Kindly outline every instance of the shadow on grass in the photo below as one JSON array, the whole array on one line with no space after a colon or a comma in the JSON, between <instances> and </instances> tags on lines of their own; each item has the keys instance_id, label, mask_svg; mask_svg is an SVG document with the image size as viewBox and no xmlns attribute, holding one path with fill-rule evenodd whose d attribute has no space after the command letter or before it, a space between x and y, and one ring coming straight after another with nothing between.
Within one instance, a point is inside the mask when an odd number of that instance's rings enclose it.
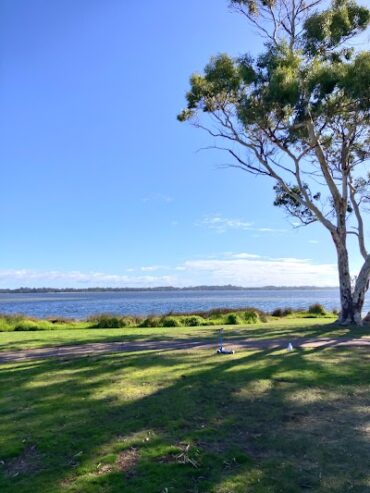
<instances>
[{"instance_id":1,"label":"shadow on grass","mask_svg":"<svg viewBox=\"0 0 370 493\"><path fill-rule=\"evenodd\" d=\"M318 491L322 492L367 491L369 452L368 419L369 357L363 349L349 350L322 351L260 351L227 357L210 355L203 352L154 354L150 353L115 354L65 361L33 361L3 366L1 370L0 417L0 459L4 461L0 475L0 492L5 493L51 493L56 492L103 493L136 493L285 492Z\"/></svg>"},{"instance_id":2,"label":"shadow on grass","mask_svg":"<svg viewBox=\"0 0 370 493\"><path fill-rule=\"evenodd\" d=\"M0 353L12 350L69 346L98 343L118 343L131 344L147 342L154 343L164 341L182 342L189 341L198 342L204 344L218 344L220 326L209 326L205 327L162 329L119 329L115 330L109 329L87 329L75 332L75 330L49 331L26 333L17 332L0 334ZM224 326L225 338L226 342L231 344L241 339L253 339L257 341L267 341L273 339L296 339L301 337L307 340L323 337L359 337L370 335L370 325L361 328L351 327L343 327L330 323L326 323L321 319L316 321L303 319L298 321L288 319L268 323L261 325L241 326Z\"/></svg>"}]
</instances>

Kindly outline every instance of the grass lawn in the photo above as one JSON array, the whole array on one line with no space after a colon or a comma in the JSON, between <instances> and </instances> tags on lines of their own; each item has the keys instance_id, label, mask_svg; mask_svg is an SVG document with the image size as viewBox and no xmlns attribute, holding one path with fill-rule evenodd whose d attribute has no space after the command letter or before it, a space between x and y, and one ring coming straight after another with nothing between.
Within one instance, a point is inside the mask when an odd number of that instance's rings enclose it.
<instances>
[{"instance_id":1,"label":"grass lawn","mask_svg":"<svg viewBox=\"0 0 370 493\"><path fill-rule=\"evenodd\" d=\"M67 360L46 359L4 364L0 367L0 493L177 493L362 492L370 492L370 355L367 348L327 348L288 352L275 350L243 351L231 356L218 356L207 350L119 353ZM129 337L133 340L158 337L213 337L216 327L163 329L75 330L1 333L0 343L6 348L110 340ZM230 338L243 336L264 338L288 335L345 335L345 331L310 320L284 321L268 325L229 328Z\"/></svg>"},{"instance_id":2,"label":"grass lawn","mask_svg":"<svg viewBox=\"0 0 370 493\"><path fill-rule=\"evenodd\" d=\"M127 327L116 329L101 329L83 328L65 325L66 327L49 330L10 332L0 332L0 351L17 349L36 348L57 345L71 345L83 343L120 341L125 342L138 342L142 341L194 339L217 342L220 326L180 327L169 327L139 328ZM353 330L333 325L333 318L304 318L288 317L283 319L276 319L265 323L231 326L224 325L226 342L234 339L249 338L262 339L305 337L317 338L322 336L330 337L370 335L370 327Z\"/></svg>"}]
</instances>

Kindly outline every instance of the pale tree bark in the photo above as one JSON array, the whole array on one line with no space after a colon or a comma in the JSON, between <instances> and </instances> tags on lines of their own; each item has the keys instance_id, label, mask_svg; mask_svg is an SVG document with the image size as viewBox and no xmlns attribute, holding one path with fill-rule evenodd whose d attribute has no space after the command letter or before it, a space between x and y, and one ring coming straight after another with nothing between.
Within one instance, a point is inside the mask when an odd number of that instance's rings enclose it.
<instances>
[{"instance_id":1,"label":"pale tree bark","mask_svg":"<svg viewBox=\"0 0 370 493\"><path fill-rule=\"evenodd\" d=\"M336 232L333 236L333 240L336 248L338 268L339 280L340 301L341 305L341 312L339 316L338 322L344 325L355 323L356 324L360 324L362 319L361 315L363 304L354 302L352 290L348 251L346 243L346 236L340 235Z\"/></svg>"}]
</instances>

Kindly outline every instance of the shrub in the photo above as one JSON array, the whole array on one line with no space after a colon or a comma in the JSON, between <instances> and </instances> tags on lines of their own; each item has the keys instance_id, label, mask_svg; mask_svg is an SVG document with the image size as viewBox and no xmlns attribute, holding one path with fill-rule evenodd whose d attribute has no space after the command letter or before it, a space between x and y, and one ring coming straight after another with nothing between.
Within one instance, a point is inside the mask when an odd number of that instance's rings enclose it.
<instances>
[{"instance_id":1,"label":"shrub","mask_svg":"<svg viewBox=\"0 0 370 493\"><path fill-rule=\"evenodd\" d=\"M14 331L36 331L40 329L40 328L36 322L31 320L22 320L18 322L17 322L14 327Z\"/></svg>"},{"instance_id":2,"label":"shrub","mask_svg":"<svg viewBox=\"0 0 370 493\"><path fill-rule=\"evenodd\" d=\"M230 314L226 315L225 322L226 324L233 325L237 325L240 323L240 319L237 314L233 313L228 313Z\"/></svg>"},{"instance_id":3,"label":"shrub","mask_svg":"<svg viewBox=\"0 0 370 493\"><path fill-rule=\"evenodd\" d=\"M251 324L257 323L259 320L259 315L256 311L252 310L248 310L244 312L243 317L246 323Z\"/></svg>"},{"instance_id":4,"label":"shrub","mask_svg":"<svg viewBox=\"0 0 370 493\"><path fill-rule=\"evenodd\" d=\"M272 311L271 315L275 317L284 317L292 314L293 313L293 309L288 307L284 308L278 308Z\"/></svg>"},{"instance_id":5,"label":"shrub","mask_svg":"<svg viewBox=\"0 0 370 493\"><path fill-rule=\"evenodd\" d=\"M3 318L0 318L0 332L2 332L12 330L12 328L10 324Z\"/></svg>"},{"instance_id":6,"label":"shrub","mask_svg":"<svg viewBox=\"0 0 370 493\"><path fill-rule=\"evenodd\" d=\"M61 317L57 316L59 317L51 317L46 320L52 324L70 324L74 322L74 319L70 319L65 317Z\"/></svg>"},{"instance_id":7,"label":"shrub","mask_svg":"<svg viewBox=\"0 0 370 493\"><path fill-rule=\"evenodd\" d=\"M227 315L230 311L230 309L228 308L216 308L212 309L207 312L203 312L206 317L209 318L220 318L224 315Z\"/></svg>"},{"instance_id":8,"label":"shrub","mask_svg":"<svg viewBox=\"0 0 370 493\"><path fill-rule=\"evenodd\" d=\"M317 303L309 306L308 313L314 315L326 315L326 311L322 304Z\"/></svg>"},{"instance_id":9,"label":"shrub","mask_svg":"<svg viewBox=\"0 0 370 493\"><path fill-rule=\"evenodd\" d=\"M143 328L158 327L160 326L160 319L157 317L150 316L146 318L139 324L139 327Z\"/></svg>"},{"instance_id":10,"label":"shrub","mask_svg":"<svg viewBox=\"0 0 370 493\"><path fill-rule=\"evenodd\" d=\"M166 317L162 319L162 326L165 327L179 327L180 325L179 320L173 317Z\"/></svg>"},{"instance_id":11,"label":"shrub","mask_svg":"<svg viewBox=\"0 0 370 493\"><path fill-rule=\"evenodd\" d=\"M183 317L182 321L185 326L198 326L205 325L206 323L205 319L203 317L194 315L194 316Z\"/></svg>"},{"instance_id":12,"label":"shrub","mask_svg":"<svg viewBox=\"0 0 370 493\"><path fill-rule=\"evenodd\" d=\"M125 319L121 317L113 315L107 314L103 314L96 316L89 319L93 324L92 327L95 328L119 328L126 327L127 323Z\"/></svg>"},{"instance_id":13,"label":"shrub","mask_svg":"<svg viewBox=\"0 0 370 493\"><path fill-rule=\"evenodd\" d=\"M0 319L7 323L12 324L25 320L25 316L20 314L0 314Z\"/></svg>"}]
</instances>

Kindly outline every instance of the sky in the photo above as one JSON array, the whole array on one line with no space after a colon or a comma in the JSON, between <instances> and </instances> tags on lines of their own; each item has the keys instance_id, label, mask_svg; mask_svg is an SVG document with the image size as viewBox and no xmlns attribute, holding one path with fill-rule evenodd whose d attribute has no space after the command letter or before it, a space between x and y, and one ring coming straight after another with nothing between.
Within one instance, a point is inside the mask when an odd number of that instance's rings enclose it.
<instances>
[{"instance_id":1,"label":"sky","mask_svg":"<svg viewBox=\"0 0 370 493\"><path fill-rule=\"evenodd\" d=\"M223 154L203 149L212 144L208 135L186 123L178 123L176 116L184 106L191 73L201 71L211 56L224 51L236 56L249 52L256 55L262 42L241 17L229 11L226 0L189 0L183 3L164 0L135 2L124 0L0 0L0 156L2 183L0 198L0 288L12 288L22 286L84 287L93 286L177 286L229 284L245 286L283 285L337 286L336 256L328 234L318 225L298 229L282 210L273 207L273 183L224 166L231 162ZM357 253L353 258L354 268L360 263Z\"/></svg>"}]
</instances>

